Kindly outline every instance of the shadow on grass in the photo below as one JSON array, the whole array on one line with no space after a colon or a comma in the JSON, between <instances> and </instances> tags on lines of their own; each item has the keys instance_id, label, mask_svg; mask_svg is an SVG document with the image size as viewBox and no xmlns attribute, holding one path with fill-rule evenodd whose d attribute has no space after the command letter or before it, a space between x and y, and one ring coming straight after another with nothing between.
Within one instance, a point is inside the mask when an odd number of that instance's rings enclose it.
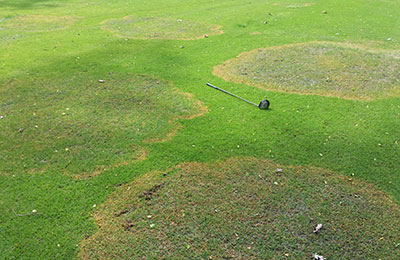
<instances>
[{"instance_id":1,"label":"shadow on grass","mask_svg":"<svg viewBox=\"0 0 400 260\"><path fill-rule=\"evenodd\" d=\"M44 8L56 7L60 6L56 3L50 3L53 1L49 0L6 0L0 2L0 8L8 8L25 10L27 9Z\"/></svg>"}]
</instances>

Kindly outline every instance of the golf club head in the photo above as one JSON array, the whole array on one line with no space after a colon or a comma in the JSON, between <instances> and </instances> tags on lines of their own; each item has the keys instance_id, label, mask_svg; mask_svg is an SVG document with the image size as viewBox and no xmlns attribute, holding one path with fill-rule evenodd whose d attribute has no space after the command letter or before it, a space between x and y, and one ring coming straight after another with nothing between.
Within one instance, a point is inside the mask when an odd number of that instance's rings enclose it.
<instances>
[{"instance_id":1,"label":"golf club head","mask_svg":"<svg viewBox=\"0 0 400 260\"><path fill-rule=\"evenodd\" d=\"M263 110L267 110L269 108L270 104L271 103L267 100L266 99L262 100L258 106L259 108Z\"/></svg>"}]
</instances>

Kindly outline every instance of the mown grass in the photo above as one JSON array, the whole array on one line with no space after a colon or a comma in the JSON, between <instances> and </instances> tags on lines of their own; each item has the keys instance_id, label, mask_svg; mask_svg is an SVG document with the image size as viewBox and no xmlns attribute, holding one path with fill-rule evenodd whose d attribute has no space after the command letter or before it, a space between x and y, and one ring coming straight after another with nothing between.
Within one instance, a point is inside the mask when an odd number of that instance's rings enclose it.
<instances>
[{"instance_id":1,"label":"mown grass","mask_svg":"<svg viewBox=\"0 0 400 260\"><path fill-rule=\"evenodd\" d=\"M299 8L290 8L263 1L165 1L90 1L0 1L0 18L29 15L72 16L80 18L67 29L47 32L19 32L0 29L0 88L3 94L0 98L0 128L15 126L13 135L2 135L0 156L10 173L0 175L0 259L67 259L76 257L81 240L95 233L97 227L91 215L121 183L130 182L140 175L156 170L164 170L184 162L207 162L245 156L267 158L284 165L312 165L372 183L380 190L388 193L398 202L400 198L398 173L400 168L399 119L400 110L398 97L368 101L360 101L318 96L306 96L268 91L241 84L228 83L212 74L212 68L244 52L260 48L315 41L347 42L368 44L377 42L380 49L399 50L400 21L394 10L399 10L399 3L392 1L372 1L367 4L363 1L296 1L295 4L310 3L316 4ZM208 113L190 120L178 119L177 122L183 126L172 139L162 143L144 143L140 146L147 151L147 160L109 168L94 178L80 180L53 167L32 174L28 171L21 171L22 165L5 160L5 155L15 157L22 149L13 146L21 124L31 125L31 114L22 112L31 110L33 105L29 100L41 88L38 79L57 83L52 90L56 94L58 83L73 81L82 89L86 86L99 86L97 80L105 79L108 84L111 71L116 77L143 74L170 82L182 92L190 93L208 107ZM143 17L147 16L186 20L221 25L224 34L191 41L169 40L147 40L119 38L101 28L103 20L118 19L132 14ZM271 110L263 112L204 86L207 81L254 101L259 101L266 95L272 104ZM22 110L5 113L4 103L11 97L16 100L15 106ZM53 100L47 100L45 110L56 112L60 104ZM105 111L103 122L109 122L119 111ZM43 140L42 147L53 147L55 138L51 137ZM73 101L80 98L81 91L71 92L67 98ZM16 216L13 211L20 215L35 210L42 215ZM71 167L79 168L83 161L76 157ZM92 114L94 109L83 106L82 114ZM109 131L105 139L118 138ZM86 129L82 125L78 125L76 134ZM18 85L25 86L18 98ZM101 143L93 143L93 148L100 149ZM121 116L118 121L123 125L127 123ZM30 139L23 144L29 148ZM274 1L287 4L289 1ZM29 83L36 87L28 88Z\"/></svg>"}]
</instances>

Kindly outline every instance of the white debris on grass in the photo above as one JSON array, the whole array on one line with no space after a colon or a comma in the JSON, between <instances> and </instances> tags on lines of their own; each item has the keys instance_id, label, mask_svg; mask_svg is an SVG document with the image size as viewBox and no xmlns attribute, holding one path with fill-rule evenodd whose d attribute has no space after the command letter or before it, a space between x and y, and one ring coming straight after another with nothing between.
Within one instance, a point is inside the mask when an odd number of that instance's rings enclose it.
<instances>
[{"instance_id":1,"label":"white debris on grass","mask_svg":"<svg viewBox=\"0 0 400 260\"><path fill-rule=\"evenodd\" d=\"M326 260L326 258L321 255L315 254L313 254L313 259L318 260Z\"/></svg>"},{"instance_id":2,"label":"white debris on grass","mask_svg":"<svg viewBox=\"0 0 400 260\"><path fill-rule=\"evenodd\" d=\"M322 229L323 225L321 224L316 224L318 225L314 228L313 232L316 234Z\"/></svg>"}]
</instances>

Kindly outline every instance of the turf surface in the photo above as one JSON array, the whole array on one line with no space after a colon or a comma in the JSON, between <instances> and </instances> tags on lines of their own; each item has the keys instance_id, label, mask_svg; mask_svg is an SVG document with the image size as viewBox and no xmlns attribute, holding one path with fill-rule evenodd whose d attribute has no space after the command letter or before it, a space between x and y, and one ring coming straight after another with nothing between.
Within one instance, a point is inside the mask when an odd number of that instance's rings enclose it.
<instances>
[{"instance_id":1,"label":"turf surface","mask_svg":"<svg viewBox=\"0 0 400 260\"><path fill-rule=\"evenodd\" d=\"M0 127L2 131L0 141L1 167L7 174L0 174L0 259L75 259L80 249L80 241L96 233L97 227L91 215L123 183L127 183L148 172L167 169L185 162L207 162L245 156L269 159L282 165L312 165L373 184L378 190L386 192L398 203L400 199L400 147L400 109L398 97L363 101L313 95L308 96L264 90L243 84L227 82L212 74L212 68L251 50L308 42L328 42L368 45L371 49L398 50L400 46L400 19L396 12L400 6L399 1L346 1L342 0L314 1L194 1L134 1L73 0L65 1L0 0ZM106 164L103 171L92 178L79 179L53 165L39 161L49 157L38 157L24 170L21 155L24 147L33 151L37 145L53 149L57 143L57 135L43 136L40 143L35 143L33 130L44 132L44 128L32 120L36 95L43 111L58 113L66 121L75 108L58 102L55 95L46 99L41 93L56 93L64 82L76 82L77 89L65 92L64 98L75 104L91 93L84 90L103 86L97 81L102 78L109 87L118 89L119 85L112 83L110 72L125 85L128 75L149 75L163 82L169 82L181 92L190 93L195 105L197 99L208 107L208 113L190 120L176 119L181 126L170 139L164 127L178 129L177 125L163 123L150 130L155 134L147 140L166 138L165 142L145 142L144 138L131 137L140 141L140 148L147 152L146 159L125 164ZM102 28L102 22L111 19L120 19L129 15L220 25L224 33L190 41L158 39L149 40L121 38ZM45 31L6 29L3 23L16 17L39 16L51 17L75 17L74 23L62 30ZM209 82L256 102L266 96L271 102L271 111L261 111L205 86L205 82ZM102 100L103 117L90 122L101 127L102 122L116 121L115 129L119 131L129 123L123 116L115 118L119 111L105 108ZM73 133L78 139L65 139L64 152L69 142L86 139L78 133L88 134L86 125L80 124L69 132L61 126L62 135ZM80 104L80 115L94 116L93 107ZM70 169L79 169L88 161L75 156ZM123 137L107 132L104 140L119 139L121 145L128 146ZM42 120L48 127L58 126L51 116L48 122L44 116ZM102 142L92 142L92 148L102 150ZM87 169L94 169L103 163L96 162ZM398 253L399 248L396 241L391 250ZM109 158L116 163L119 155L113 155ZM25 140L17 139L29 134L30 138ZM33 210L40 214L28 215ZM372 243L364 246L374 248ZM33 158L30 151L26 156Z\"/></svg>"}]
</instances>

